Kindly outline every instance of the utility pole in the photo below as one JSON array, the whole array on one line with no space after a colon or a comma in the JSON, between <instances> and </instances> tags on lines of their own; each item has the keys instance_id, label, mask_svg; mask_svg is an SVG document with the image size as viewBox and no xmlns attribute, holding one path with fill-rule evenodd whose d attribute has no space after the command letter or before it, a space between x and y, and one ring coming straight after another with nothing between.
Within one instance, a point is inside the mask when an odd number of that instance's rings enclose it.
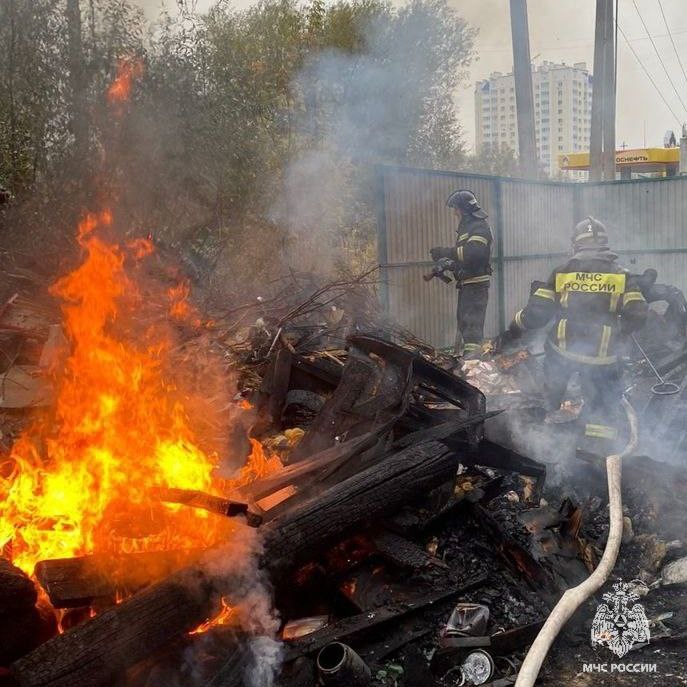
<instances>
[{"instance_id":1,"label":"utility pole","mask_svg":"<svg viewBox=\"0 0 687 687\"><path fill-rule=\"evenodd\" d=\"M594 48L593 81L590 141L590 181L600 181L602 177L603 123L603 112L605 80L604 76L605 68L605 58L604 43L607 0L596 0L595 37Z\"/></svg>"},{"instance_id":2,"label":"utility pole","mask_svg":"<svg viewBox=\"0 0 687 687\"><path fill-rule=\"evenodd\" d=\"M616 60L615 41L614 0L606 0L605 30L604 45L605 50L604 67L603 138L603 165L604 177L606 181L613 181L616 177L616 167L615 158L616 148L615 131L616 109Z\"/></svg>"},{"instance_id":3,"label":"utility pole","mask_svg":"<svg viewBox=\"0 0 687 687\"><path fill-rule=\"evenodd\" d=\"M595 181L615 179L615 129L616 107L616 62L613 0L597 0L596 15L592 104L590 147L590 180Z\"/></svg>"},{"instance_id":4,"label":"utility pole","mask_svg":"<svg viewBox=\"0 0 687 687\"><path fill-rule=\"evenodd\" d=\"M534 103L532 81L532 68L530 54L528 21L526 0L510 0L510 5L515 91L518 134L519 158L521 172L525 178L536 178L538 166L536 150L534 112Z\"/></svg>"}]
</instances>

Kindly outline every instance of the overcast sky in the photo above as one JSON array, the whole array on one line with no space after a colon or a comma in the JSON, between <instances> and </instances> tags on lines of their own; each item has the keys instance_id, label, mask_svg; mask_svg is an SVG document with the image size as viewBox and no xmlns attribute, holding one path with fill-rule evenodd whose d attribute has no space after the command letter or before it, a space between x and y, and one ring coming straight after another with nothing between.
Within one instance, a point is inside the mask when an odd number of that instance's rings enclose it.
<instances>
[{"instance_id":1,"label":"overcast sky","mask_svg":"<svg viewBox=\"0 0 687 687\"><path fill-rule=\"evenodd\" d=\"M616 139L619 146L624 143L631 147L662 144L666 130L674 129L679 138L680 124L687 120L687 77L681 68L661 13L662 7L683 65L687 68L687 0L619 0L619 23L650 76L645 74L623 38L619 37L617 127ZM528 0L531 52L536 63L546 60L571 64L584 60L592 68L595 7L595 0ZM457 99L466 142L471 147L474 141L474 81L487 77L492 71L512 71L512 56L508 0L448 0L479 32L476 44L478 58L472 66L469 80L457 95ZM667 76L640 20L635 4L646 24L667 70ZM140 0L151 15L161 4L160 0ZM196 0L197 10L204 11L214 0ZM236 0L235 7L247 7L252 0ZM167 7L176 5L172 0L166 0ZM669 104L663 104L660 93Z\"/></svg>"}]
</instances>

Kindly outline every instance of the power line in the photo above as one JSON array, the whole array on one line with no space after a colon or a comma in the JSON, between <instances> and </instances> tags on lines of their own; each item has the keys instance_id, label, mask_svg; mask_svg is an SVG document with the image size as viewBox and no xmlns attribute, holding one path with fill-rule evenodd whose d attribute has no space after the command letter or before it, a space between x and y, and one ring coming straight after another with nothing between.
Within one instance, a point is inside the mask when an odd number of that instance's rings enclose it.
<instances>
[{"instance_id":1,"label":"power line","mask_svg":"<svg viewBox=\"0 0 687 687\"><path fill-rule=\"evenodd\" d=\"M681 121L672 108L661 91L656 84L631 44L622 28L618 23L618 29L638 63L643 70L649 81L654 87L661 99L673 116L678 125L681 125Z\"/></svg>"},{"instance_id":2,"label":"power line","mask_svg":"<svg viewBox=\"0 0 687 687\"><path fill-rule=\"evenodd\" d=\"M580 40L563 44L539 45L538 49L546 51L576 50L582 47L589 47L593 46L593 42L588 40ZM478 47L480 52L492 52L497 53L502 52L507 53L511 52L511 46L495 45L486 45ZM651 40L646 36L628 37L629 42L637 42ZM687 34L687 29L682 29L672 32L671 36L677 36ZM670 35L669 34L655 34L655 38L664 38Z\"/></svg>"},{"instance_id":3,"label":"power line","mask_svg":"<svg viewBox=\"0 0 687 687\"><path fill-rule=\"evenodd\" d=\"M658 2L662 17L672 44L675 53L682 72L686 82L687 82L687 75L678 50L677 49L675 42L668 23L663 9L661 0L658 0Z\"/></svg>"},{"instance_id":4,"label":"power line","mask_svg":"<svg viewBox=\"0 0 687 687\"><path fill-rule=\"evenodd\" d=\"M637 5L636 0L632 0L633 4L643 26L648 36L656 54L669 82L672 87L686 114L687 114L687 106L684 102L673 82L654 41Z\"/></svg>"}]
</instances>

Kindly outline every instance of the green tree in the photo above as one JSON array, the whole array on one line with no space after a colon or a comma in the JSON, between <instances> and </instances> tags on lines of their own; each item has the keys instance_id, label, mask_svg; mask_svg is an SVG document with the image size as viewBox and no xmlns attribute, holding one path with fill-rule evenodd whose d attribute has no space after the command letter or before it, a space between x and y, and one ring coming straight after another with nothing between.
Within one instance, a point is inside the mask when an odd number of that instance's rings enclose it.
<instances>
[{"instance_id":1,"label":"green tree","mask_svg":"<svg viewBox=\"0 0 687 687\"><path fill-rule=\"evenodd\" d=\"M483 145L476 153L465 158L459 168L463 170L475 173L499 176L518 176L519 170L519 162L514 150L505 144L500 145Z\"/></svg>"},{"instance_id":2,"label":"green tree","mask_svg":"<svg viewBox=\"0 0 687 687\"><path fill-rule=\"evenodd\" d=\"M35 229L35 235L61 241L72 233L75 215L92 200L95 189L116 199L124 231L154 233L170 244L214 244L224 256L260 236L262 251L274 253L309 233L312 241L338 250L348 242L358 245L372 238L371 169L378 162L440 167L465 155L452 95L473 55L474 32L444 0L411 0L399 9L384 0L340 0L332 6L313 0L305 7L293 0L263 0L247 10L237 11L221 0L204 16L190 11L162 16L148 33L140 10L129 0L7 0L0 8L0 178L19 198L5 222ZM114 123L104 95L121 59L140 60L145 66L124 117ZM298 237L292 226L307 217ZM277 239L271 243L263 239L270 231Z\"/></svg>"}]
</instances>

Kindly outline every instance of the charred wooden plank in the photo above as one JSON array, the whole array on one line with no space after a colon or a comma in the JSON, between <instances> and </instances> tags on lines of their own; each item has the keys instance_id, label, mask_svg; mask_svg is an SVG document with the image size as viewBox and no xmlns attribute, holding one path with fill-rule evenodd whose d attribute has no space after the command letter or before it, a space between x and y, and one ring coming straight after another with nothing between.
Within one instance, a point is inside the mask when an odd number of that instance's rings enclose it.
<instances>
[{"instance_id":1,"label":"charred wooden plank","mask_svg":"<svg viewBox=\"0 0 687 687\"><path fill-rule=\"evenodd\" d=\"M366 356L352 352L346 364L342 378L334 393L325 403L322 409L315 419L309 431L290 456L291 462L296 462L334 445L336 436L342 436L365 417L364 413L355 413L353 409L357 403L372 395L380 377L380 370L373 360Z\"/></svg>"},{"instance_id":2,"label":"charred wooden plank","mask_svg":"<svg viewBox=\"0 0 687 687\"><path fill-rule=\"evenodd\" d=\"M204 618L211 617L214 609L208 577L199 569L185 569L149 587L122 603L86 622L48 641L15 663L11 669L20 685L64 686L77 685L88 687L111 685L119 672L149 655L176 637L195 628Z\"/></svg>"},{"instance_id":3,"label":"charred wooden plank","mask_svg":"<svg viewBox=\"0 0 687 687\"><path fill-rule=\"evenodd\" d=\"M485 413L480 413L468 418L464 418L459 421L448 421L427 429L419 430L406 435L394 442L394 448L399 449L404 448L420 441L426 441L431 439L440 440L444 440L500 414L502 410L498 410Z\"/></svg>"},{"instance_id":4,"label":"charred wooden plank","mask_svg":"<svg viewBox=\"0 0 687 687\"><path fill-rule=\"evenodd\" d=\"M260 514L251 510L248 503L213 495L197 490L191 490L176 488L156 488L150 494L161 501L186 505L194 508L198 508L229 517L245 516L247 524L252 527L257 527L263 522Z\"/></svg>"},{"instance_id":5,"label":"charred wooden plank","mask_svg":"<svg viewBox=\"0 0 687 687\"><path fill-rule=\"evenodd\" d=\"M44 614L36 607L37 593L35 585L24 572L5 559L0 559L0 666L8 666L15 660L25 654L57 632L57 627L52 613Z\"/></svg>"},{"instance_id":6,"label":"charred wooden plank","mask_svg":"<svg viewBox=\"0 0 687 687\"><path fill-rule=\"evenodd\" d=\"M452 479L461 458L439 442L431 441L401 451L303 503L267 524L263 529L265 534L266 566L271 572L277 572L305 560L317 550L334 539L352 532L359 524L394 511L400 506Z\"/></svg>"},{"instance_id":7,"label":"charred wooden plank","mask_svg":"<svg viewBox=\"0 0 687 687\"><path fill-rule=\"evenodd\" d=\"M37 594L36 589L33 583L25 573L15 566L8 559L0 558L0 613L7 611L13 611L19 609L30 609L34 607L37 599Z\"/></svg>"},{"instance_id":8,"label":"charred wooden plank","mask_svg":"<svg viewBox=\"0 0 687 687\"><path fill-rule=\"evenodd\" d=\"M38 563L35 570L36 577L48 595L53 606L57 608L70 608L88 605L96 598L114 596L117 592L132 593L149 584L160 580L177 570L198 560L202 554L202 550L196 550L156 552L112 555L101 554L74 558L45 560Z\"/></svg>"},{"instance_id":9,"label":"charred wooden plank","mask_svg":"<svg viewBox=\"0 0 687 687\"><path fill-rule=\"evenodd\" d=\"M388 531L383 531L373 536L372 540L379 554L389 561L401 567L416 570L420 570L432 567L445 569L449 567L440 559L430 554L410 540Z\"/></svg>"},{"instance_id":10,"label":"charred wooden plank","mask_svg":"<svg viewBox=\"0 0 687 687\"><path fill-rule=\"evenodd\" d=\"M491 635L491 646L495 654L504 655L523 648L531 644L534 640L544 624L542 620L509 630Z\"/></svg>"},{"instance_id":11,"label":"charred wooden plank","mask_svg":"<svg viewBox=\"0 0 687 687\"><path fill-rule=\"evenodd\" d=\"M286 349L279 349L275 355L269 391L270 396L267 405L268 412L274 424L279 425L281 418L286 396L289 389L289 383L291 374L292 360L292 354Z\"/></svg>"},{"instance_id":12,"label":"charred wooden plank","mask_svg":"<svg viewBox=\"0 0 687 687\"><path fill-rule=\"evenodd\" d=\"M196 626L212 614L218 596L230 596L238 584L235 578L215 572L218 566L203 565L202 561L147 588L113 608L45 643L12 665L12 673L22 687L99 687L112 684L116 675ZM427 442L402 451L276 518L264 526L262 565L274 580L334 539L350 532L361 523L386 514L454 476L460 457L438 442Z\"/></svg>"},{"instance_id":13,"label":"charred wooden plank","mask_svg":"<svg viewBox=\"0 0 687 687\"><path fill-rule=\"evenodd\" d=\"M0 615L0 666L4 667L8 666L13 662L47 640L57 632L57 626L54 614L47 612L43 613L35 607L27 608Z\"/></svg>"},{"instance_id":14,"label":"charred wooden plank","mask_svg":"<svg viewBox=\"0 0 687 687\"><path fill-rule=\"evenodd\" d=\"M358 437L331 447L311 456L307 459L285 467L273 475L256 481L241 490L241 494L256 501L275 492L284 487L292 484L297 486L306 484L323 474L327 474L339 464L359 452L371 447L377 442L379 431L372 431Z\"/></svg>"}]
</instances>

